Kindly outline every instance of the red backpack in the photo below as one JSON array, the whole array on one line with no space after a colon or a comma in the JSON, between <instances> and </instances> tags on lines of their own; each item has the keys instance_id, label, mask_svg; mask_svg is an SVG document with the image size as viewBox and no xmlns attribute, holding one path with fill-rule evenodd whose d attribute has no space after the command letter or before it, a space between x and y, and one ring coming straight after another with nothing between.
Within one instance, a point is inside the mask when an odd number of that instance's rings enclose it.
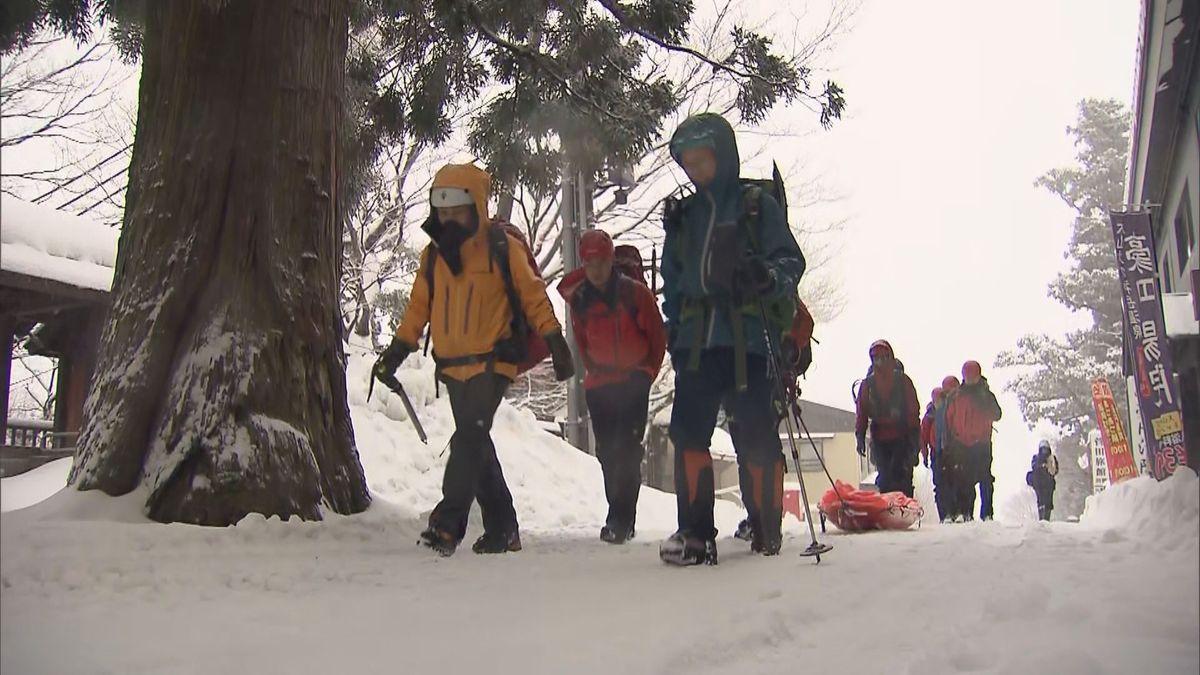
<instances>
[{"instance_id":1,"label":"red backpack","mask_svg":"<svg viewBox=\"0 0 1200 675\"><path fill-rule=\"evenodd\" d=\"M640 250L635 245L623 244L614 247L614 268L619 271L625 276L649 287L646 277L646 273Z\"/></svg>"}]
</instances>

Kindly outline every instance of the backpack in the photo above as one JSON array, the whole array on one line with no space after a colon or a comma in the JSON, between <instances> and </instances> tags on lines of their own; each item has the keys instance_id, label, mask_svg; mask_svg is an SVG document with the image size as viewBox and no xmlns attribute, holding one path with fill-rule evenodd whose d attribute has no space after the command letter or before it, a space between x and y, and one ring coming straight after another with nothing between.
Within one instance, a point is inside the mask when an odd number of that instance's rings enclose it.
<instances>
[{"instance_id":1,"label":"backpack","mask_svg":"<svg viewBox=\"0 0 1200 675\"><path fill-rule=\"evenodd\" d=\"M788 397L794 400L798 393L797 380L807 372L812 362L812 344L818 342L813 336L815 320L801 299L797 287L789 294L778 297L767 303L765 308L769 327L778 336L776 343L779 347L782 373ZM740 222L744 225L754 251L760 249L757 234L759 224L761 197L764 192L772 196L780 206L788 224L787 196L782 176L777 164L773 164L772 179L740 179L743 186L743 207ZM683 211L683 203L689 196L680 200L670 197L664 200L663 211L664 225L669 228L680 225Z\"/></svg>"},{"instance_id":2,"label":"backpack","mask_svg":"<svg viewBox=\"0 0 1200 675\"><path fill-rule=\"evenodd\" d=\"M645 268L640 250L635 246L627 244L623 244L614 247L614 269L620 271L623 275L648 287Z\"/></svg>"},{"instance_id":3,"label":"backpack","mask_svg":"<svg viewBox=\"0 0 1200 675\"><path fill-rule=\"evenodd\" d=\"M509 263L509 235L516 239L526 255L527 260L536 277L541 278L541 272L522 230L509 222L495 221L489 227L487 235L491 261L499 268L510 307L512 318L510 324L511 336L498 341L494 347L491 358L498 361L517 364L518 375L528 371L549 357L549 348L543 337L533 330L515 287ZM430 291L430 304L432 309L435 265L433 259L427 259L425 266L426 281ZM425 353L429 352L429 333L426 334ZM433 248L429 247L429 255L433 256Z\"/></svg>"}]
</instances>

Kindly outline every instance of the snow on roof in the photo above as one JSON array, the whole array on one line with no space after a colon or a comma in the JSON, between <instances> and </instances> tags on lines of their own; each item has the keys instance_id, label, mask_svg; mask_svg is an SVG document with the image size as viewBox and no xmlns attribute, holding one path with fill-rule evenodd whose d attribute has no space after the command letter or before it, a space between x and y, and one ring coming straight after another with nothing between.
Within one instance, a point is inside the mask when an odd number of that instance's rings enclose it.
<instances>
[{"instance_id":1,"label":"snow on roof","mask_svg":"<svg viewBox=\"0 0 1200 675\"><path fill-rule=\"evenodd\" d=\"M110 289L114 270L119 230L85 218L3 195L0 199L0 270L58 282L80 288L106 291Z\"/></svg>"},{"instance_id":2,"label":"snow on roof","mask_svg":"<svg viewBox=\"0 0 1200 675\"><path fill-rule=\"evenodd\" d=\"M1192 336L1200 334L1200 324L1195 317L1192 296L1188 293L1163 293L1162 298L1164 317L1164 329L1169 337Z\"/></svg>"}]
</instances>

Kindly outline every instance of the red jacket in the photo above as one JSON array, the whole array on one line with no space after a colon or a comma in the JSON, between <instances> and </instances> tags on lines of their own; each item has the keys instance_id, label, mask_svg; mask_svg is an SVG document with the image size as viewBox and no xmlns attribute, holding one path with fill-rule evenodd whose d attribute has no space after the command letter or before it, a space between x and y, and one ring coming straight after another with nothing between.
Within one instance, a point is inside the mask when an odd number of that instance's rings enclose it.
<instances>
[{"instance_id":1,"label":"red jacket","mask_svg":"<svg viewBox=\"0 0 1200 675\"><path fill-rule=\"evenodd\" d=\"M645 372L652 379L657 376L666 352L666 334L655 296L647 286L615 272L607 288L598 290L585 280L579 281L581 269L566 276L557 288L570 305L574 338L586 370L584 385L587 389L623 382L635 371Z\"/></svg>"},{"instance_id":2,"label":"red jacket","mask_svg":"<svg viewBox=\"0 0 1200 675\"><path fill-rule=\"evenodd\" d=\"M915 388L910 378L898 367L892 373L869 374L860 387L857 400L856 437L863 441L869 422L873 439L878 442L889 442L908 438L914 446L919 444L920 428L920 408Z\"/></svg>"},{"instance_id":3,"label":"red jacket","mask_svg":"<svg viewBox=\"0 0 1200 675\"><path fill-rule=\"evenodd\" d=\"M947 401L946 422L948 438L943 440L969 447L983 443L990 443L993 423L1001 419L1001 410L995 396L988 387L985 379L974 385L963 385L953 391Z\"/></svg>"}]
</instances>

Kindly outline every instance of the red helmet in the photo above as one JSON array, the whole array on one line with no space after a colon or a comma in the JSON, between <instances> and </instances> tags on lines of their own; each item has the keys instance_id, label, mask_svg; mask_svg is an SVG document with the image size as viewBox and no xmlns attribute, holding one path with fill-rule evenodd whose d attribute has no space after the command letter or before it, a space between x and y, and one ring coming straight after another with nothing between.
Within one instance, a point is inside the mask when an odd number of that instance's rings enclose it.
<instances>
[{"instance_id":1,"label":"red helmet","mask_svg":"<svg viewBox=\"0 0 1200 675\"><path fill-rule=\"evenodd\" d=\"M613 242L609 234L603 230L595 229L589 229L581 235L579 246L579 255L581 263L604 258L612 258L614 251Z\"/></svg>"},{"instance_id":2,"label":"red helmet","mask_svg":"<svg viewBox=\"0 0 1200 675\"><path fill-rule=\"evenodd\" d=\"M931 400L935 401L941 397L943 391L941 387L935 387L931 393Z\"/></svg>"},{"instance_id":3,"label":"red helmet","mask_svg":"<svg viewBox=\"0 0 1200 675\"><path fill-rule=\"evenodd\" d=\"M952 375L948 375L943 379L941 388L944 393L947 393L956 389L961 385L958 378Z\"/></svg>"}]
</instances>

